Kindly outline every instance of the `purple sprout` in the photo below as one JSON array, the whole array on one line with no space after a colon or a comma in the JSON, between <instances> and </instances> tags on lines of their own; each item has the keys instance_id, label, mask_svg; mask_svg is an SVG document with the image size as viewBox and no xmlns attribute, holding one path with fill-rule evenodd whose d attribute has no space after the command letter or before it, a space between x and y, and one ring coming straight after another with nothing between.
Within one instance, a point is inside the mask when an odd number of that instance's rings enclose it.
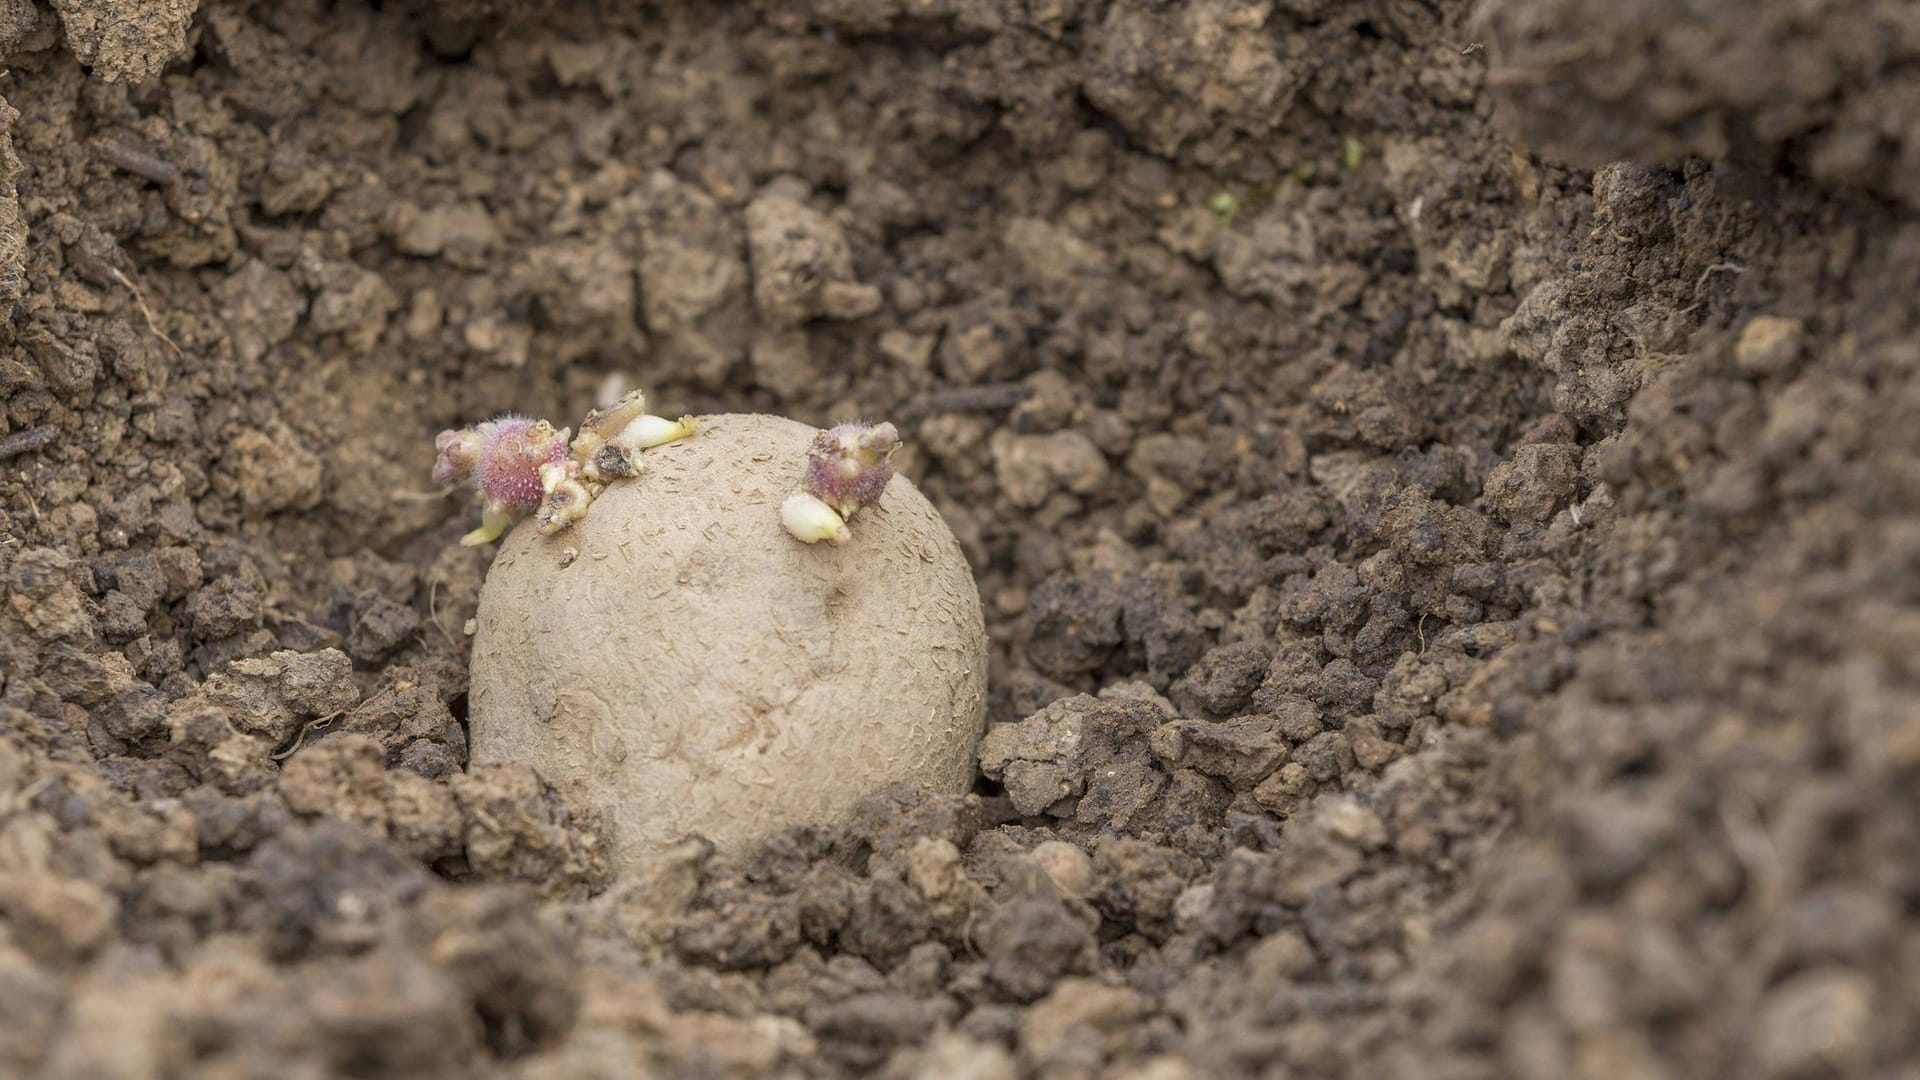
<instances>
[{"instance_id":1,"label":"purple sprout","mask_svg":"<svg viewBox=\"0 0 1920 1080\"><path fill-rule=\"evenodd\" d=\"M892 423L874 425L851 423L838 425L817 435L809 448L799 491L786 498L781 507L781 523L794 538L809 545L824 542L841 547L852 540L846 523L865 506L878 501L895 472L890 460L901 444L899 433Z\"/></svg>"},{"instance_id":2,"label":"purple sprout","mask_svg":"<svg viewBox=\"0 0 1920 1080\"><path fill-rule=\"evenodd\" d=\"M568 435L544 421L509 414L467 429L443 431L436 439L437 456L432 478L443 486L468 481L484 500L482 526L463 537L462 543L470 546L493 541L520 517L540 506L545 497L540 468L565 461L568 453Z\"/></svg>"},{"instance_id":3,"label":"purple sprout","mask_svg":"<svg viewBox=\"0 0 1920 1080\"><path fill-rule=\"evenodd\" d=\"M548 422L517 416L506 416L479 426L485 442L472 471L476 489L489 501L522 513L532 510L542 502L544 493L539 470L542 465L559 463L566 458L568 445L566 433L555 431Z\"/></svg>"},{"instance_id":4,"label":"purple sprout","mask_svg":"<svg viewBox=\"0 0 1920 1080\"><path fill-rule=\"evenodd\" d=\"M840 424L819 434L812 442L802 480L802 490L821 500L844 518L850 518L864 506L877 501L894 474L891 458L901 445L899 433L891 422L875 425L856 423Z\"/></svg>"},{"instance_id":5,"label":"purple sprout","mask_svg":"<svg viewBox=\"0 0 1920 1080\"><path fill-rule=\"evenodd\" d=\"M478 429L443 430L436 439L436 461L432 474L432 481L437 485L448 486L467 480L470 476L484 446L485 438Z\"/></svg>"}]
</instances>

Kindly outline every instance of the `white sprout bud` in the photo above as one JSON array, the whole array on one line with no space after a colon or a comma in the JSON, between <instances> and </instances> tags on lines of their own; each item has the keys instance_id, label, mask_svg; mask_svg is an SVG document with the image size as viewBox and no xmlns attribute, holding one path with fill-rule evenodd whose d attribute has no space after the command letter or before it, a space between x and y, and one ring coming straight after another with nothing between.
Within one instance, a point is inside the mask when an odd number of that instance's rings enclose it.
<instances>
[{"instance_id":1,"label":"white sprout bud","mask_svg":"<svg viewBox=\"0 0 1920 1080\"><path fill-rule=\"evenodd\" d=\"M826 541L837 546L846 544L851 537L845 519L818 497L804 492L796 492L784 501L781 508L782 523L790 534L799 541L810 544Z\"/></svg>"},{"instance_id":2,"label":"white sprout bud","mask_svg":"<svg viewBox=\"0 0 1920 1080\"><path fill-rule=\"evenodd\" d=\"M611 445L634 450L644 450L687 438L695 432L694 417L684 416L677 420L671 420L647 413L634 419L608 441Z\"/></svg>"}]
</instances>

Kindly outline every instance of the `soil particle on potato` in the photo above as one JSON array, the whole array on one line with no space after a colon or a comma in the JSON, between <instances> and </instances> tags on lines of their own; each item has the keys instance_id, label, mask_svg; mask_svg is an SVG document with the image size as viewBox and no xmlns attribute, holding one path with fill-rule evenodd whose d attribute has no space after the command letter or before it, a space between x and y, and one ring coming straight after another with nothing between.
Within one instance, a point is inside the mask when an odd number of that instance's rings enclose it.
<instances>
[{"instance_id":1,"label":"soil particle on potato","mask_svg":"<svg viewBox=\"0 0 1920 1080\"><path fill-rule=\"evenodd\" d=\"M716 1077L1882 1076L1915 1058L1916 818L1920 346L1913 21L1903 4L1261 3L676 3L0 2L0 1016L0 1074L29 1076ZM634 385L679 408L899 423L902 466L954 530L986 602L992 720L970 794L880 793L840 829L793 831L726 855L692 839L614 876L599 821L525 765L468 767L466 662L486 553L456 547L471 508L425 494L434 432L508 410L567 417Z\"/></svg>"}]
</instances>

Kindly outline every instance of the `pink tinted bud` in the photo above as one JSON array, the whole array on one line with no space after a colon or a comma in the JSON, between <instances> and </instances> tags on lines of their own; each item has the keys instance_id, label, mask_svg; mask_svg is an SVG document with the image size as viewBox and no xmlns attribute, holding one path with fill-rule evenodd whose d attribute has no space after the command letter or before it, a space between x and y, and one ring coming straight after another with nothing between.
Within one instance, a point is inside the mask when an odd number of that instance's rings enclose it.
<instances>
[{"instance_id":1,"label":"pink tinted bud","mask_svg":"<svg viewBox=\"0 0 1920 1080\"><path fill-rule=\"evenodd\" d=\"M484 442L473 467L474 485L486 499L517 512L529 511L541 505L545 495L539 472L540 466L565 460L568 440L548 423L517 416L505 416L478 426Z\"/></svg>"},{"instance_id":2,"label":"pink tinted bud","mask_svg":"<svg viewBox=\"0 0 1920 1080\"><path fill-rule=\"evenodd\" d=\"M473 428L442 431L436 438L436 461L432 474L433 483L445 486L462 481L470 476L483 446L483 436Z\"/></svg>"},{"instance_id":3,"label":"pink tinted bud","mask_svg":"<svg viewBox=\"0 0 1920 1080\"><path fill-rule=\"evenodd\" d=\"M878 500L894 473L890 458L900 445L898 430L890 423L871 425L854 423L839 425L818 435L811 446L802 482L802 489L827 504L844 517L850 517L862 507Z\"/></svg>"}]
</instances>

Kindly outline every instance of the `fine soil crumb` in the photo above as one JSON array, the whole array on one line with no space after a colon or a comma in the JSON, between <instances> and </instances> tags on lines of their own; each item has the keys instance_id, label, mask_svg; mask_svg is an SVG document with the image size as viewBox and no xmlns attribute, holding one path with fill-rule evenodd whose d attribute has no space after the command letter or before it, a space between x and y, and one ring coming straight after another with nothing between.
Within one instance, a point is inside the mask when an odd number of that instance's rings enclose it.
<instances>
[{"instance_id":1,"label":"fine soil crumb","mask_svg":"<svg viewBox=\"0 0 1920 1080\"><path fill-rule=\"evenodd\" d=\"M612 4L583 0L0 0L0 1076L1096 1078L1894 1076L1920 1056L1920 856L1920 424L1920 37L1905 6L1878 0L1610 5L1571 0L1003 3L987 0ZM472 508L427 493L433 432L507 410L569 417L632 385L679 410L895 420L908 440L901 464L951 525L976 573L992 640L990 722L970 795L877 792L843 827L787 833L735 855L693 839L615 878L600 822L525 766L469 766L466 635L489 554L456 546Z\"/></svg>"}]
</instances>

